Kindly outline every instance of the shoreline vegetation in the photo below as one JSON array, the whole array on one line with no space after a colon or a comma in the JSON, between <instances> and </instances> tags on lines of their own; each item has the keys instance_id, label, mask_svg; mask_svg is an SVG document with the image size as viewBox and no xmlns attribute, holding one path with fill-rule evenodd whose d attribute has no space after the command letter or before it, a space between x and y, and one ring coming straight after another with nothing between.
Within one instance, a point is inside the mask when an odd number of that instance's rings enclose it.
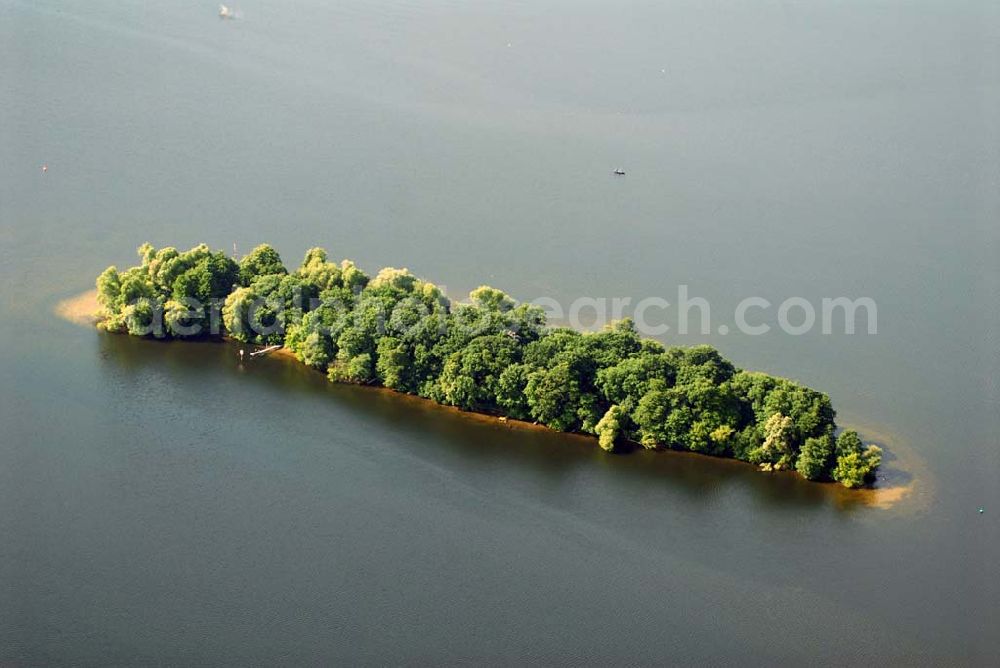
<instances>
[{"instance_id":1,"label":"shoreline vegetation","mask_svg":"<svg viewBox=\"0 0 1000 668\"><path fill-rule=\"evenodd\" d=\"M313 247L296 270L289 272L274 249L265 243L237 261L202 244L186 252L144 244L138 249L140 264L121 272L111 266L97 278L96 324L105 331L157 338L198 339L228 337L247 344L280 345L298 361L326 374L331 381L383 387L465 410L542 425L555 430L596 436L600 447L611 452L629 442L648 449L671 449L742 460L766 471L791 470L810 480L838 482L851 489L872 483L882 459L881 448L863 444L855 430L837 431L829 396L784 378L738 369L710 346L666 347L654 339L642 339L629 319L590 334L547 325L541 307L518 303L501 291L485 285L471 292L468 302L452 302L435 286L402 269L386 268L371 278L351 262L329 263L325 250ZM94 323L69 301L59 305L59 314L73 321Z\"/></svg>"}]
</instances>

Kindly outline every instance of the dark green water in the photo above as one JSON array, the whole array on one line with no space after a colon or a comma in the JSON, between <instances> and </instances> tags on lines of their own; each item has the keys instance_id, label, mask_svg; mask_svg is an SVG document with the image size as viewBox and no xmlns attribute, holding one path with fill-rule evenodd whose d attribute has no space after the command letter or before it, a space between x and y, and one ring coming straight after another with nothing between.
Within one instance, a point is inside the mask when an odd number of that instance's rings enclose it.
<instances>
[{"instance_id":1,"label":"dark green water","mask_svg":"<svg viewBox=\"0 0 1000 668\"><path fill-rule=\"evenodd\" d=\"M483 663L848 662L995 664L1000 658L1000 500L998 298L1000 294L1000 12L996 3L806 3L388 2L244 2L242 21L218 21L213 3L1 2L0 19L0 661L31 664L479 662ZM130 264L137 244L275 244L291 264L316 243L365 267L405 266L460 295L486 281L521 297L675 297L678 283L707 299L722 322L742 298L872 296L878 306L878 335L690 335L663 340L716 345L740 365L791 376L830 393L843 421L888 436L892 482L913 486L891 509L868 507L833 489L712 459L670 454L605 455L585 438L506 428L375 391L338 386L278 358L241 367L223 344L168 344L101 335L55 318L54 305L86 288L109 263Z\"/></svg>"}]
</instances>

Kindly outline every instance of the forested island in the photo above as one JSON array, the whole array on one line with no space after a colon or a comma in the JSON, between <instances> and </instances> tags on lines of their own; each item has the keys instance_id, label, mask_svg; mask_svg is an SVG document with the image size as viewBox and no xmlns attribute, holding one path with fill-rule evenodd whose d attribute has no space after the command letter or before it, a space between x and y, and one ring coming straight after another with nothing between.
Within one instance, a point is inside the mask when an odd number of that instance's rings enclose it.
<instances>
[{"instance_id":1,"label":"forested island","mask_svg":"<svg viewBox=\"0 0 1000 668\"><path fill-rule=\"evenodd\" d=\"M299 361L325 373L331 381L378 385L467 410L537 422L556 430L592 434L606 451L631 441L649 449L669 448L743 460L766 470L794 470L809 480L831 480L856 488L871 480L881 461L881 449L864 445L855 431L836 432L835 413L827 395L784 378L738 369L710 346L672 347L639 336L633 323L627 319L592 334L548 325L541 307L518 303L502 291L485 285L471 292L468 302L452 302L439 288L404 269L384 268L373 279L348 260L333 264L321 247L309 250L300 266L290 273L273 247L263 244L238 261L203 244L185 252L143 244L138 250L141 263L122 272L111 266L97 278L100 327L108 331L160 338L198 338L227 336L246 343L286 346Z\"/></svg>"}]
</instances>

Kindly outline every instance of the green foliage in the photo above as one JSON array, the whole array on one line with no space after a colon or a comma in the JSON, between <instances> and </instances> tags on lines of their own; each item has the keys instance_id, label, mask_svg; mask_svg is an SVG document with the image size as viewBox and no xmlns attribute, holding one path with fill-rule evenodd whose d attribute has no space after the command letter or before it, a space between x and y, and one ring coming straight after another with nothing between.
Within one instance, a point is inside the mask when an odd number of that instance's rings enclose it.
<instances>
[{"instance_id":1,"label":"green foliage","mask_svg":"<svg viewBox=\"0 0 1000 668\"><path fill-rule=\"evenodd\" d=\"M606 451L613 451L616 443L621 434L622 424L625 413L619 406L613 405L607 411L595 427L595 431L598 437L599 446Z\"/></svg>"},{"instance_id":2,"label":"green foliage","mask_svg":"<svg viewBox=\"0 0 1000 668\"><path fill-rule=\"evenodd\" d=\"M502 371L497 382L496 402L500 409L507 415L516 419L526 420L531 418L531 408L528 402L526 392L528 383L534 367L524 364L512 364Z\"/></svg>"},{"instance_id":3,"label":"green foliage","mask_svg":"<svg viewBox=\"0 0 1000 668\"><path fill-rule=\"evenodd\" d=\"M123 308L133 304L141 299L152 299L157 297L157 291L152 281L140 271L133 267L121 276L119 299L118 303Z\"/></svg>"},{"instance_id":4,"label":"green foliage","mask_svg":"<svg viewBox=\"0 0 1000 668\"><path fill-rule=\"evenodd\" d=\"M673 385L676 375L676 369L669 355L663 353L638 355L626 358L617 364L601 369L597 375L596 385L608 400L621 405L630 410L634 409L642 397L646 395L655 382L663 386Z\"/></svg>"},{"instance_id":5,"label":"green foliage","mask_svg":"<svg viewBox=\"0 0 1000 668\"><path fill-rule=\"evenodd\" d=\"M502 313L512 310L516 304L514 300L505 293L500 290L487 286L481 286L470 293L470 301L477 307L489 311L493 311Z\"/></svg>"},{"instance_id":6,"label":"green foliage","mask_svg":"<svg viewBox=\"0 0 1000 668\"><path fill-rule=\"evenodd\" d=\"M563 362L550 369L541 369L530 374L525 392L530 414L532 418L558 431L572 431L580 428L580 407L582 394L576 374L568 363Z\"/></svg>"},{"instance_id":7,"label":"green foliage","mask_svg":"<svg viewBox=\"0 0 1000 668\"><path fill-rule=\"evenodd\" d=\"M764 442L750 454L749 459L751 463L759 464L763 470L781 470L791 467L794 463L796 454L794 446L794 424L791 418L780 413L775 413L768 418L764 426Z\"/></svg>"},{"instance_id":8,"label":"green foliage","mask_svg":"<svg viewBox=\"0 0 1000 668\"><path fill-rule=\"evenodd\" d=\"M872 445L861 452L854 452L838 457L836 467L833 472L833 478L848 488L858 488L873 478L874 472L881 463L881 449L876 446Z\"/></svg>"},{"instance_id":9,"label":"green foliage","mask_svg":"<svg viewBox=\"0 0 1000 668\"><path fill-rule=\"evenodd\" d=\"M671 395L668 390L659 388L665 387L662 383L645 393L639 402L637 407L633 414L633 418L638 428L639 443L645 447L651 449L670 443L671 439L670 435L675 431L674 425L668 425L668 420L672 415L673 404Z\"/></svg>"},{"instance_id":10,"label":"green foliage","mask_svg":"<svg viewBox=\"0 0 1000 668\"><path fill-rule=\"evenodd\" d=\"M155 256L155 248L150 243L146 242L137 249L137 253L143 266L145 266L149 264Z\"/></svg>"},{"instance_id":11,"label":"green foliage","mask_svg":"<svg viewBox=\"0 0 1000 668\"><path fill-rule=\"evenodd\" d=\"M110 266L98 276L96 283L98 293L97 299L105 314L106 313L114 312L121 309L121 279L116 267Z\"/></svg>"},{"instance_id":12,"label":"green foliage","mask_svg":"<svg viewBox=\"0 0 1000 668\"><path fill-rule=\"evenodd\" d=\"M412 387L409 376L412 365L412 359L409 351L402 340L388 336L380 339L376 347L377 357L376 370L379 379L384 386L393 389L404 391Z\"/></svg>"},{"instance_id":13,"label":"green foliage","mask_svg":"<svg viewBox=\"0 0 1000 668\"><path fill-rule=\"evenodd\" d=\"M834 453L834 442L830 435L807 438L800 451L796 466L796 470L804 477L811 480L819 480L828 474Z\"/></svg>"},{"instance_id":14,"label":"green foliage","mask_svg":"<svg viewBox=\"0 0 1000 668\"><path fill-rule=\"evenodd\" d=\"M339 288L342 284L343 272L338 265L327 261L327 252L321 248L312 248L307 252L303 261L296 273L303 283L315 286L318 293L325 290Z\"/></svg>"},{"instance_id":15,"label":"green foliage","mask_svg":"<svg viewBox=\"0 0 1000 668\"><path fill-rule=\"evenodd\" d=\"M352 292L358 292L364 288L369 281L369 276L355 266L354 263L348 260L344 260L341 265L341 283Z\"/></svg>"},{"instance_id":16,"label":"green foliage","mask_svg":"<svg viewBox=\"0 0 1000 668\"><path fill-rule=\"evenodd\" d=\"M407 269L399 269L388 267L383 269L367 284L369 294L387 297L394 300L398 300L412 293L418 282L417 278Z\"/></svg>"},{"instance_id":17,"label":"green foliage","mask_svg":"<svg viewBox=\"0 0 1000 668\"><path fill-rule=\"evenodd\" d=\"M519 347L512 338L502 335L489 335L474 339L461 350L451 354L444 365L439 381L444 402L468 410L476 409L495 410L497 406L496 398L498 393L500 376L504 370L516 362L520 356Z\"/></svg>"},{"instance_id":18,"label":"green foliage","mask_svg":"<svg viewBox=\"0 0 1000 668\"><path fill-rule=\"evenodd\" d=\"M674 448L741 459L769 470L794 469L810 480L836 480L852 488L870 480L882 457L877 447L865 447L856 433L847 430L834 440L835 416L828 396L787 379L738 369L711 346L671 347L640 337L632 320L623 320L594 333L547 327L541 307L519 303L501 290L484 285L472 291L467 302L453 304L438 287L403 269L385 268L371 278L350 261L331 262L324 248L308 249L300 266L289 274L274 247L261 244L239 262L202 244L187 251L143 245L138 250L140 265L122 271L110 266L96 279L104 329L141 336L186 337L219 334L206 326L220 315L224 333L235 340L259 344L283 344L303 363L326 373L332 381L380 385L465 409L500 413L513 418L536 421L558 430L596 434L599 446L609 451L624 441L640 442L646 448Z\"/></svg>"},{"instance_id":19,"label":"green foliage","mask_svg":"<svg viewBox=\"0 0 1000 668\"><path fill-rule=\"evenodd\" d=\"M863 449L863 442L855 430L845 430L836 438L836 455L840 457L851 454L860 453Z\"/></svg>"},{"instance_id":20,"label":"green foliage","mask_svg":"<svg viewBox=\"0 0 1000 668\"><path fill-rule=\"evenodd\" d=\"M874 445L864 446L856 431L846 430L838 436L836 443L836 465L832 472L832 478L847 487L854 488L861 486L872 479L876 470L881 465L882 450Z\"/></svg>"},{"instance_id":21,"label":"green foliage","mask_svg":"<svg viewBox=\"0 0 1000 668\"><path fill-rule=\"evenodd\" d=\"M673 349L671 356L677 360L677 384L682 385L692 383L699 379L706 380L717 385L729 380L735 374L735 368L729 361L724 359L718 351L707 345L701 345L686 349Z\"/></svg>"},{"instance_id":22,"label":"green foliage","mask_svg":"<svg viewBox=\"0 0 1000 668\"><path fill-rule=\"evenodd\" d=\"M331 381L338 382L361 384L368 384L374 380L374 373L371 353L362 353L352 356L339 353L335 362L329 366L328 376Z\"/></svg>"},{"instance_id":23,"label":"green foliage","mask_svg":"<svg viewBox=\"0 0 1000 668\"><path fill-rule=\"evenodd\" d=\"M284 338L281 313L282 303L269 295L263 294L256 285L238 288L228 295L222 310L222 320L229 335L239 341L267 345L283 343Z\"/></svg>"},{"instance_id":24,"label":"green foliage","mask_svg":"<svg viewBox=\"0 0 1000 668\"><path fill-rule=\"evenodd\" d=\"M162 318L162 310L154 299L140 298L123 308L122 315L125 326L129 334L135 336L146 336L150 335L160 339L164 336Z\"/></svg>"},{"instance_id":25,"label":"green foliage","mask_svg":"<svg viewBox=\"0 0 1000 668\"><path fill-rule=\"evenodd\" d=\"M173 297L178 300L186 298L195 299L204 304L208 304L210 300L215 299L225 298L239 279L239 268L235 261L218 251L201 257L191 266L185 269L174 280L172 286Z\"/></svg>"},{"instance_id":26,"label":"green foliage","mask_svg":"<svg viewBox=\"0 0 1000 668\"><path fill-rule=\"evenodd\" d=\"M329 363L333 356L332 346L330 340L322 335L318 332L311 332L304 339L298 353L301 357L301 362L318 369L325 369Z\"/></svg>"},{"instance_id":27,"label":"green foliage","mask_svg":"<svg viewBox=\"0 0 1000 668\"><path fill-rule=\"evenodd\" d=\"M261 244L242 259L239 264L239 277L241 285L248 286L256 279L262 276L277 274L288 274L282 262L280 256L274 248L267 244Z\"/></svg>"},{"instance_id":28,"label":"green foliage","mask_svg":"<svg viewBox=\"0 0 1000 668\"><path fill-rule=\"evenodd\" d=\"M200 304L192 303L185 300L169 300L164 306L164 323L168 332L173 336L180 338L197 336L201 334L204 311Z\"/></svg>"},{"instance_id":29,"label":"green foliage","mask_svg":"<svg viewBox=\"0 0 1000 668\"><path fill-rule=\"evenodd\" d=\"M250 287L242 287L233 291L226 299L222 312L222 318L226 329L230 336L240 341L247 342L254 336L248 325L248 313L251 302L257 297Z\"/></svg>"}]
</instances>

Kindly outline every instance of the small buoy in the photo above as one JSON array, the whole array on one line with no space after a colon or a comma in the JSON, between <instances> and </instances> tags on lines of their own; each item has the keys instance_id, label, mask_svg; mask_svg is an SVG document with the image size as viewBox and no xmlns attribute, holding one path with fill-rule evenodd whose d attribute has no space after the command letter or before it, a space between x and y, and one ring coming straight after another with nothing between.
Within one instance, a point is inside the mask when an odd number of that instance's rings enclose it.
<instances>
[{"instance_id":1,"label":"small buoy","mask_svg":"<svg viewBox=\"0 0 1000 668\"><path fill-rule=\"evenodd\" d=\"M47 173L48 169L48 168L47 164L43 164L41 167L41 171L44 173Z\"/></svg>"},{"instance_id":2,"label":"small buoy","mask_svg":"<svg viewBox=\"0 0 1000 668\"><path fill-rule=\"evenodd\" d=\"M245 353L244 349L240 349L239 352L240 360L243 361Z\"/></svg>"}]
</instances>

